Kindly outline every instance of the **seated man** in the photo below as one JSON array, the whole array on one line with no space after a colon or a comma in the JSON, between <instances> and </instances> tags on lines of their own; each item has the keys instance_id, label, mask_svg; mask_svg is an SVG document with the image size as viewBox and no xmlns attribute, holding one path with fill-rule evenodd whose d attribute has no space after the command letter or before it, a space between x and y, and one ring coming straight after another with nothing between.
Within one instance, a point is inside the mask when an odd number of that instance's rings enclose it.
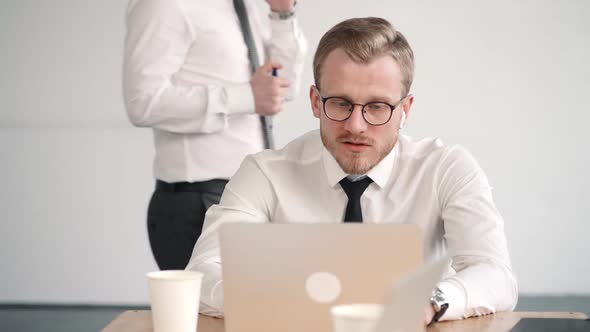
<instances>
[{"instance_id":1,"label":"seated man","mask_svg":"<svg viewBox=\"0 0 590 332\"><path fill-rule=\"evenodd\" d=\"M413 52L404 36L382 18L359 18L341 22L325 34L320 41L313 61L315 85L310 88L310 101L314 116L319 119L321 129L303 135L277 151L267 150L246 158L225 189L219 205L214 206L207 212L204 230L196 245L187 268L205 273L201 298L201 312L210 315L223 315L223 292L219 246L217 233L220 225L227 222L277 223L318 222L411 223L421 225L425 243L424 253L426 262L439 257L448 250L453 253L452 270L437 286L449 305L441 320L458 319L514 309L517 299L517 285L511 267L502 218L494 205L490 186L484 173L472 156L462 147L445 145L438 139L415 139L399 134L415 98L409 92L413 80L414 62ZM434 305L425 316L427 322L435 316Z\"/></svg>"}]
</instances>

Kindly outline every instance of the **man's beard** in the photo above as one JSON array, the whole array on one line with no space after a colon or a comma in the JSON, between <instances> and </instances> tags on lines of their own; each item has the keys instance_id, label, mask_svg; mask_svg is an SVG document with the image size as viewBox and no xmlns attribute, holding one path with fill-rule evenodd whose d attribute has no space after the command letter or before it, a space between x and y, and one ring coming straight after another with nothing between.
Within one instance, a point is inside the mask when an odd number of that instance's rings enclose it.
<instances>
[{"instance_id":1,"label":"man's beard","mask_svg":"<svg viewBox=\"0 0 590 332\"><path fill-rule=\"evenodd\" d=\"M395 145L398 137L394 138L391 143L380 148L375 141L367 137L360 135L355 135L349 134L336 137L334 141L332 141L325 135L324 131L320 129L321 138L324 145L332 155L345 173L353 175L362 175L367 173L376 165L388 155ZM355 153L344 151L344 155L337 156L336 152L339 144L346 141L350 141L369 145L376 149L377 154L373 157L366 156L362 153L355 154Z\"/></svg>"}]
</instances>

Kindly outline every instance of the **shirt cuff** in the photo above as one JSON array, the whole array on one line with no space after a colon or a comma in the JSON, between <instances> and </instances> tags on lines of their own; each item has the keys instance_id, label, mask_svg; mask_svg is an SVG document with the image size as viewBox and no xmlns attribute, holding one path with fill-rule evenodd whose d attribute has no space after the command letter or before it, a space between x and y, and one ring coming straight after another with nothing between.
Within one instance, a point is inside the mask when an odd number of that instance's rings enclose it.
<instances>
[{"instance_id":1,"label":"shirt cuff","mask_svg":"<svg viewBox=\"0 0 590 332\"><path fill-rule=\"evenodd\" d=\"M466 294L464 289L461 285L456 282L452 280L447 280L439 283L438 287L443 293L449 305L448 309L446 311L440 320L440 321L453 320L459 320L465 318L465 310L467 302L466 299Z\"/></svg>"},{"instance_id":2,"label":"shirt cuff","mask_svg":"<svg viewBox=\"0 0 590 332\"><path fill-rule=\"evenodd\" d=\"M212 288L209 294L209 301L206 302L201 298L199 311L201 314L213 317L222 318L224 317L223 302L223 284L220 279ZM202 297L208 295L204 294L201 294Z\"/></svg>"},{"instance_id":3,"label":"shirt cuff","mask_svg":"<svg viewBox=\"0 0 590 332\"><path fill-rule=\"evenodd\" d=\"M254 98L252 90L250 83L226 87L225 90L226 103L229 114L255 113L255 105Z\"/></svg>"},{"instance_id":4,"label":"shirt cuff","mask_svg":"<svg viewBox=\"0 0 590 332\"><path fill-rule=\"evenodd\" d=\"M224 311L223 304L223 296L224 298L223 289L223 281L219 280L213 287L211 291L211 297L212 301L217 309L218 309L220 316L223 316Z\"/></svg>"},{"instance_id":5,"label":"shirt cuff","mask_svg":"<svg viewBox=\"0 0 590 332\"><path fill-rule=\"evenodd\" d=\"M292 33L296 28L296 14L290 17L291 18L281 20L275 19L270 19L270 23L271 29L273 36L275 32L284 33Z\"/></svg>"}]
</instances>

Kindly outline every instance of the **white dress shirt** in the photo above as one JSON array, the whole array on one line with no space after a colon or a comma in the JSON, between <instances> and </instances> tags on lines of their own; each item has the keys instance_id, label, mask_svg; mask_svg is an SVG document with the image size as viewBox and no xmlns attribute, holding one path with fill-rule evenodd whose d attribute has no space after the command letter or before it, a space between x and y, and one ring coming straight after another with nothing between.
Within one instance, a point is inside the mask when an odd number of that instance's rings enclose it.
<instances>
[{"instance_id":1,"label":"white dress shirt","mask_svg":"<svg viewBox=\"0 0 590 332\"><path fill-rule=\"evenodd\" d=\"M247 46L244 41L232 0L130 0L127 12L127 31L124 67L124 94L128 115L133 125L153 128L156 151L154 170L156 178L169 182L202 181L217 178L227 179L234 173L245 156L263 149L263 136L259 117L254 111L254 100L249 82L251 77ZM299 86L306 47L306 42L294 16L285 20L270 20L260 5L251 0L244 0L261 63L267 58L280 62L284 67L277 73L291 81L290 97L295 95Z\"/></svg>"},{"instance_id":2,"label":"white dress shirt","mask_svg":"<svg viewBox=\"0 0 590 332\"><path fill-rule=\"evenodd\" d=\"M439 139L414 140L402 134L391 153L366 174L374 181L360 197L364 223L410 223L420 225L423 231L425 262L441 257L447 250L453 253L452 268L438 285L447 297L450 306L443 319L455 319L513 309L517 300L517 285L511 267L504 231L503 220L494 205L486 176L471 155L461 147L444 145ZM201 298L202 313L213 315L223 315L221 268L217 230L220 224L228 222L278 223L342 222L348 198L338 182L347 176L323 145L318 131L313 131L290 143L280 151L265 151L246 158L238 171L225 188L220 204L210 208L206 215L204 230L195 247L187 269L205 272Z\"/></svg>"}]
</instances>

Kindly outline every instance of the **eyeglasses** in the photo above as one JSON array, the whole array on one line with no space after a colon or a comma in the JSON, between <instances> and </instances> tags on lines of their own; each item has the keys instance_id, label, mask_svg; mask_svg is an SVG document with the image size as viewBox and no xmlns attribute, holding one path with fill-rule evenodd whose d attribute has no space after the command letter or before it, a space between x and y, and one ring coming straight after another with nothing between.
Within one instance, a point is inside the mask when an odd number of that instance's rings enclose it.
<instances>
[{"instance_id":1,"label":"eyeglasses","mask_svg":"<svg viewBox=\"0 0 590 332\"><path fill-rule=\"evenodd\" d=\"M407 95L402 98L399 102L393 105L383 102L370 102L366 104L355 104L344 98L335 96L331 97L324 97L320 95L321 100L323 104L323 109L326 116L330 119L336 121L346 121L352 114L356 105L361 106L361 112L363 117L366 122L372 125L377 126L383 125L389 122L396 107L403 102Z\"/></svg>"}]
</instances>

